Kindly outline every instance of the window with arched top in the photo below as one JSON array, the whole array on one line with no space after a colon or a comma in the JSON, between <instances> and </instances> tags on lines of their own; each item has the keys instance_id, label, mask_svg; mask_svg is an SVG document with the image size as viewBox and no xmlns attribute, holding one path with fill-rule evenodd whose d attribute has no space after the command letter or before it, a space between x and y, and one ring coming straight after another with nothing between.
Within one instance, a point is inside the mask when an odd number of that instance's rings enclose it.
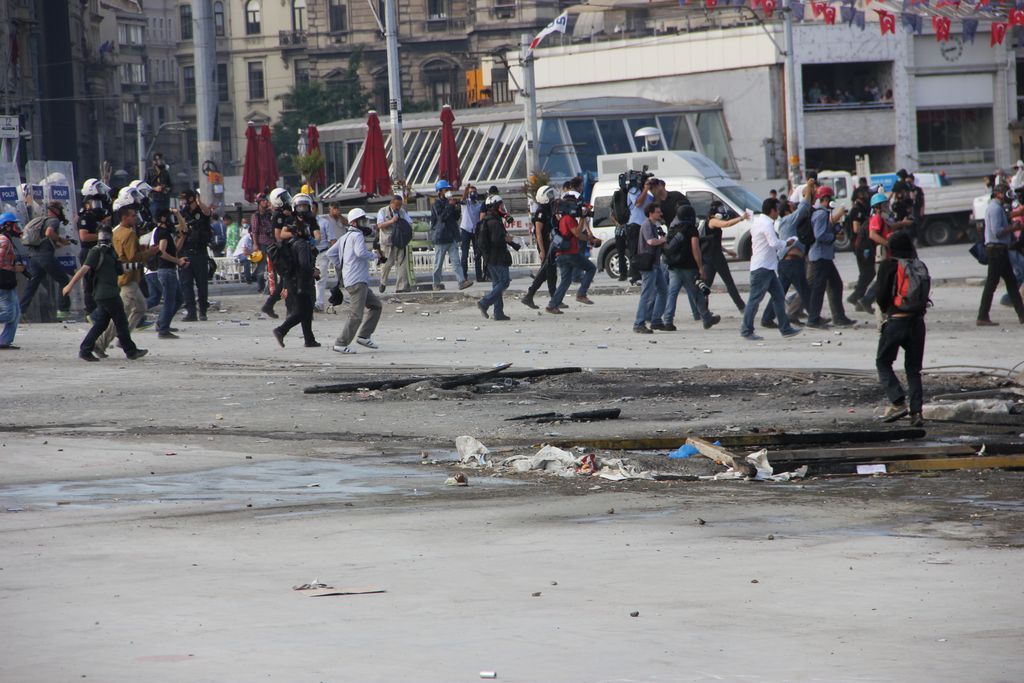
<instances>
[{"instance_id":1,"label":"window with arched top","mask_svg":"<svg viewBox=\"0 0 1024 683\"><path fill-rule=\"evenodd\" d=\"M257 35L261 33L261 5L259 0L248 0L245 6L246 35Z\"/></svg>"},{"instance_id":2,"label":"window with arched top","mask_svg":"<svg viewBox=\"0 0 1024 683\"><path fill-rule=\"evenodd\" d=\"M292 13L293 31L305 31L306 27L306 18L307 4L306 0L292 0Z\"/></svg>"},{"instance_id":3,"label":"window with arched top","mask_svg":"<svg viewBox=\"0 0 1024 683\"><path fill-rule=\"evenodd\" d=\"M224 4L220 1L216 1L213 6L213 11L215 34L218 37L225 37L225 21Z\"/></svg>"}]
</instances>

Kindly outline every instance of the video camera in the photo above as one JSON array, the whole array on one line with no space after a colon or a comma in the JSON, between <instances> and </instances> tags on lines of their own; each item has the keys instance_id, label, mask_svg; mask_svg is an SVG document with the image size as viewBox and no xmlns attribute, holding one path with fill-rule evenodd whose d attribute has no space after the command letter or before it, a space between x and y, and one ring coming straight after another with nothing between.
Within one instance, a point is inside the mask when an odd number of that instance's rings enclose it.
<instances>
[{"instance_id":1,"label":"video camera","mask_svg":"<svg viewBox=\"0 0 1024 683\"><path fill-rule=\"evenodd\" d=\"M648 179L653 178L655 174L647 172L648 167L644 166L642 170L629 170L619 175L618 180L620 189L627 192L633 189L639 190L643 188Z\"/></svg>"}]
</instances>

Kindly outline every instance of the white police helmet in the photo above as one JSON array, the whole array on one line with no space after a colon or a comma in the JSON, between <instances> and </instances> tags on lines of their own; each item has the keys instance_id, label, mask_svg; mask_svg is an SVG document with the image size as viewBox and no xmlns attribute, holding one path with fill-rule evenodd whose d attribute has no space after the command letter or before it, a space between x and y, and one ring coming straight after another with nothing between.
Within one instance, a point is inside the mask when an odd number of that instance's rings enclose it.
<instances>
[{"instance_id":1,"label":"white police helmet","mask_svg":"<svg viewBox=\"0 0 1024 683\"><path fill-rule=\"evenodd\" d=\"M537 203L543 205L549 204L553 199L557 198L558 194L556 189L548 185L544 185L537 190L536 197Z\"/></svg>"},{"instance_id":2,"label":"white police helmet","mask_svg":"<svg viewBox=\"0 0 1024 683\"><path fill-rule=\"evenodd\" d=\"M280 208L291 203L291 197L287 190L283 188L277 188L272 190L269 196L269 201L274 208Z\"/></svg>"}]
</instances>

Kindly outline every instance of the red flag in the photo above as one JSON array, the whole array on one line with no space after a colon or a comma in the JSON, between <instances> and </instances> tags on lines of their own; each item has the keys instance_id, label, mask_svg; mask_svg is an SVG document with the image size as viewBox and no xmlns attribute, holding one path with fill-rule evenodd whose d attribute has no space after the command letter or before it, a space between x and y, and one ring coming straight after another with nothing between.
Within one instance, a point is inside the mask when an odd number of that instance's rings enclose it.
<instances>
[{"instance_id":1,"label":"red flag","mask_svg":"<svg viewBox=\"0 0 1024 683\"><path fill-rule=\"evenodd\" d=\"M834 25L836 20L836 16L837 12L835 7L827 6L824 10L824 22L829 25Z\"/></svg>"},{"instance_id":2,"label":"red flag","mask_svg":"<svg viewBox=\"0 0 1024 683\"><path fill-rule=\"evenodd\" d=\"M820 17L824 13L826 6L826 2L812 2L811 5L812 5L813 15L816 18Z\"/></svg>"},{"instance_id":3,"label":"red flag","mask_svg":"<svg viewBox=\"0 0 1024 683\"><path fill-rule=\"evenodd\" d=\"M948 6L959 8L960 4L960 0L939 0L936 5L936 8L940 8Z\"/></svg>"},{"instance_id":4,"label":"red flag","mask_svg":"<svg viewBox=\"0 0 1024 683\"><path fill-rule=\"evenodd\" d=\"M715 8L717 5L717 0L705 0L706 2L706 6L709 8Z\"/></svg>"},{"instance_id":5,"label":"red flag","mask_svg":"<svg viewBox=\"0 0 1024 683\"><path fill-rule=\"evenodd\" d=\"M1009 13L1008 22L1008 26L1024 26L1024 10L1020 9L1014 9Z\"/></svg>"},{"instance_id":6,"label":"red flag","mask_svg":"<svg viewBox=\"0 0 1024 683\"><path fill-rule=\"evenodd\" d=\"M895 15L884 10L875 10L879 17L879 22L881 35L888 33L895 34L896 24Z\"/></svg>"},{"instance_id":7,"label":"red flag","mask_svg":"<svg viewBox=\"0 0 1024 683\"><path fill-rule=\"evenodd\" d=\"M777 7L777 0L763 0L762 4L765 16L770 18L773 14Z\"/></svg>"},{"instance_id":8,"label":"red flag","mask_svg":"<svg viewBox=\"0 0 1024 683\"><path fill-rule=\"evenodd\" d=\"M762 0L751 0L751 8L756 10L756 9L762 5Z\"/></svg>"},{"instance_id":9,"label":"red flag","mask_svg":"<svg viewBox=\"0 0 1024 683\"><path fill-rule=\"evenodd\" d=\"M1000 22L992 22L991 27L990 46L1002 45L1003 43L1007 29L1007 24Z\"/></svg>"},{"instance_id":10,"label":"red flag","mask_svg":"<svg viewBox=\"0 0 1024 683\"><path fill-rule=\"evenodd\" d=\"M948 41L950 37L951 23L951 19L947 17L932 16L932 20L933 28L934 29L937 41L942 42Z\"/></svg>"}]
</instances>

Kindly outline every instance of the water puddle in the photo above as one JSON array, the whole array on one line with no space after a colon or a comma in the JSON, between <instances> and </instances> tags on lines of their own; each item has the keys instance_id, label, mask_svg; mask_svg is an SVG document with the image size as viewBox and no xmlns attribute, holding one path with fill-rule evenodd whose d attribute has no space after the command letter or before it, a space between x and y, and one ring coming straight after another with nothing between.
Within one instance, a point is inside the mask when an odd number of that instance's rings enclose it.
<instances>
[{"instance_id":1,"label":"water puddle","mask_svg":"<svg viewBox=\"0 0 1024 683\"><path fill-rule=\"evenodd\" d=\"M326 504L351 501L364 496L390 494L407 496L426 495L444 488L445 472L434 469L418 469L327 460L283 460L252 463L196 472L105 479L80 482L52 482L0 487L0 509L20 508L25 510L89 506L110 507L118 505L179 505L212 503L263 506ZM472 480L472 487L497 487L519 484L512 481L479 477Z\"/></svg>"}]
</instances>

